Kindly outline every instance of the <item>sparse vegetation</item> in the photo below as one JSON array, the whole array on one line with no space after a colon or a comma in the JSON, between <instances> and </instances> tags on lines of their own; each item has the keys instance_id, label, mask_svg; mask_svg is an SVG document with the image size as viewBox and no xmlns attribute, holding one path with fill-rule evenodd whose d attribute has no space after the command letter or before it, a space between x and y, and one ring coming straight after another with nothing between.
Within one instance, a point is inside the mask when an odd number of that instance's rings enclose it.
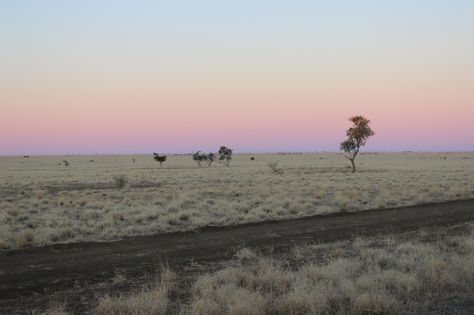
<instances>
[{"instance_id":1,"label":"sparse vegetation","mask_svg":"<svg viewBox=\"0 0 474 315\"><path fill-rule=\"evenodd\" d=\"M58 158L39 157L20 166L17 158L6 158L0 166L0 172L11 180L0 183L0 192L6 196L0 203L0 248L16 248L55 243L112 239L124 236L190 230L209 225L227 225L345 211L354 211L474 197L473 169L469 153L435 154L406 153L402 154L368 154L364 156L365 167L356 178L347 177L346 164L340 154L302 155L258 155L259 163L253 163L248 155L234 155L234 168L220 166L204 171L193 167L188 155L173 157L173 168L163 170L159 186L145 181L141 187L135 186L155 162L149 159L143 158L143 169L130 164L130 157L96 157L97 163L86 163L84 157L71 157L74 167L66 175L57 165ZM143 313L221 314L226 313L291 314L332 313L359 314L373 312L389 314L415 314L438 310L443 313L448 300L455 294L458 299L473 294L473 235L465 238L453 238L435 244L387 239L358 240L347 245L338 245L321 254L321 245L299 246L287 257L264 256L247 249L240 251L227 267L199 277L190 284L189 299L177 309L172 299L178 295L174 289L164 289L160 282L131 292L98 297L99 302L93 312L101 314L132 314L136 308ZM112 189L111 173L115 168L123 171L119 182L131 183L130 188L119 191ZM272 168L278 169L277 158L283 163L286 171L275 177ZM227 185L225 192L214 184Z\"/></svg>"},{"instance_id":2,"label":"sparse vegetation","mask_svg":"<svg viewBox=\"0 0 474 315\"><path fill-rule=\"evenodd\" d=\"M234 155L232 161L236 167L226 168L220 165L205 172L192 166L193 161L186 155L176 156L169 160L173 167L161 173L159 182L146 172L157 163L145 155L138 169L129 156L94 156L95 163L84 163L89 157L69 155L68 159L75 167L69 170L66 176L56 163L58 157L36 157L23 164L18 163L23 157L2 158L0 172L7 180L0 183L1 200L0 205L0 245L15 249L18 233L30 230L34 236L32 246L62 242L106 240L135 235L193 230L208 225L225 225L300 217L344 211L357 211L460 199L474 198L474 169L472 153L425 153L385 154L364 154L364 168L357 177L357 186L347 174L346 164L341 154L263 155ZM126 176L130 188L115 192L111 187L116 187L112 176L122 174ZM277 160L285 166L284 171L276 177L266 163ZM250 156L255 156L259 163L251 162Z\"/></svg>"},{"instance_id":3,"label":"sparse vegetation","mask_svg":"<svg viewBox=\"0 0 474 315\"><path fill-rule=\"evenodd\" d=\"M252 255L247 249L245 254L238 254L241 262L212 274L204 275L197 279L193 289L194 297L190 309L192 314L227 314L231 313L250 314L409 314L446 313L446 303L462 296L468 297L474 295L474 233L470 235L443 240L433 243L398 240L392 237L377 240L365 239L358 239L348 244L340 243L299 248L293 250L292 259L299 259L303 264L293 270L285 259ZM318 260L322 253L329 259L325 262Z\"/></svg>"},{"instance_id":4,"label":"sparse vegetation","mask_svg":"<svg viewBox=\"0 0 474 315\"><path fill-rule=\"evenodd\" d=\"M271 161L267 163L268 166L274 174L278 174L282 173L282 170L278 167L279 161Z\"/></svg>"},{"instance_id":5,"label":"sparse vegetation","mask_svg":"<svg viewBox=\"0 0 474 315\"><path fill-rule=\"evenodd\" d=\"M65 164L63 165L67 167L70 166L70 162L66 160L63 160L62 163Z\"/></svg>"},{"instance_id":6,"label":"sparse vegetation","mask_svg":"<svg viewBox=\"0 0 474 315\"><path fill-rule=\"evenodd\" d=\"M96 315L124 315L133 314L154 315L167 314L170 296L169 295L174 283L175 274L167 268L162 267L159 278L145 286L141 291L116 297L107 296L101 297L95 310Z\"/></svg>"},{"instance_id":7,"label":"sparse vegetation","mask_svg":"<svg viewBox=\"0 0 474 315\"><path fill-rule=\"evenodd\" d=\"M17 237L16 242L16 246L19 248L25 248L31 246L33 243L34 238L33 234L29 231L22 231Z\"/></svg>"},{"instance_id":8,"label":"sparse vegetation","mask_svg":"<svg viewBox=\"0 0 474 315\"><path fill-rule=\"evenodd\" d=\"M117 175L113 177L114 184L116 188L121 188L125 187L128 183L128 178L127 176L122 174L123 175Z\"/></svg>"},{"instance_id":9,"label":"sparse vegetation","mask_svg":"<svg viewBox=\"0 0 474 315\"><path fill-rule=\"evenodd\" d=\"M57 302L52 302L44 312L37 313L35 312L31 312L32 315L66 315L70 314L66 311L66 309L65 305Z\"/></svg>"},{"instance_id":10,"label":"sparse vegetation","mask_svg":"<svg viewBox=\"0 0 474 315\"><path fill-rule=\"evenodd\" d=\"M415 239L407 240L410 234L392 235L381 238L358 238L354 240L325 244L300 246L275 256L264 256L246 248L237 252L234 260L227 262L225 267L211 273L202 274L195 279L189 293L191 297L189 304L179 304L174 312L182 314L210 315L215 314L388 314L442 314L451 313L465 300L471 304L474 291L474 231L471 226L471 234L444 238L431 237L437 241L420 241L423 231L415 235ZM176 277L166 269L161 280L141 291L113 298L108 296L100 299L96 312L100 314L162 314L168 310L170 292Z\"/></svg>"}]
</instances>

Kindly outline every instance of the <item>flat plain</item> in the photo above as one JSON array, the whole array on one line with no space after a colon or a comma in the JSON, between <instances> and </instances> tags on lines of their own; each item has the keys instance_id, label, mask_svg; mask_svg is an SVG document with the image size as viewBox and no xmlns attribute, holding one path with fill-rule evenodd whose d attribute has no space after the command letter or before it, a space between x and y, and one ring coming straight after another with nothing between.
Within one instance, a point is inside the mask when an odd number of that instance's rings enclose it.
<instances>
[{"instance_id":1,"label":"flat plain","mask_svg":"<svg viewBox=\"0 0 474 315\"><path fill-rule=\"evenodd\" d=\"M60 243L113 240L125 237L194 230L209 226L223 226L326 214L398 207L427 203L474 198L474 153L365 153L357 159L358 173L352 174L344 155L335 153L301 154L236 154L229 167L216 162L210 167L198 167L190 155L170 155L161 168L151 155L39 156L25 157L0 157L0 248L9 249ZM121 188L114 178L123 174L128 182Z\"/></svg>"},{"instance_id":2,"label":"flat plain","mask_svg":"<svg viewBox=\"0 0 474 315\"><path fill-rule=\"evenodd\" d=\"M473 241L474 199L391 209L353 212L225 227L208 228L197 232L176 233L134 237L112 242L98 242L63 244L6 251L0 251L0 314L160 314L431 314L472 314L474 310L474 262Z\"/></svg>"}]
</instances>

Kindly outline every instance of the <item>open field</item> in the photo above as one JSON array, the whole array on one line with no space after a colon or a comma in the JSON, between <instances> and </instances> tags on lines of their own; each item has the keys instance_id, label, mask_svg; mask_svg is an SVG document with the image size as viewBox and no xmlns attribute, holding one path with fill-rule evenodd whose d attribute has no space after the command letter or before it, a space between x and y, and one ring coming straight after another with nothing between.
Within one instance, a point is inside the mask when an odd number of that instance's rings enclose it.
<instances>
[{"instance_id":1,"label":"open field","mask_svg":"<svg viewBox=\"0 0 474 315\"><path fill-rule=\"evenodd\" d=\"M346 159L340 154L304 154L298 155L256 154L254 162L249 159L251 155L237 154L228 168L216 162L212 167L198 168L189 155L170 156L162 168L149 156L104 156L0 157L0 248L15 248L66 242L112 240L120 237L192 230L206 226L221 226L333 213L402 206L474 197L474 153L395 153L391 154L363 154L357 161L359 172L351 175ZM122 174L128 178L128 185L123 188L115 187L113 177ZM280 161L273 171L267 163ZM69 166L64 165L63 160L70 162Z\"/></svg>"},{"instance_id":2,"label":"open field","mask_svg":"<svg viewBox=\"0 0 474 315\"><path fill-rule=\"evenodd\" d=\"M193 232L131 238L113 242L99 242L55 245L0 252L0 314L23 314L27 311L44 310L50 303L71 313L132 314L139 309L141 314L214 313L247 314L242 297L256 296L258 301L249 300L257 311L297 314L299 309L314 314L339 307L350 314L371 306L380 308L381 313L404 313L412 311L449 308L449 313L469 314L473 306L472 293L472 226L474 218L474 200L393 209L335 214L317 217L207 229L198 233ZM333 279L320 278L310 283L304 282L305 264L318 275L327 275L330 270L341 274ZM380 299L364 301L361 297L380 289ZM407 274L408 282L390 282L394 275L398 278L401 272ZM399 244L405 245L413 249L403 255L399 251ZM333 300L343 292L347 298L340 304ZM169 266L175 276L168 272L162 273L162 265ZM359 278L366 280L367 287L360 287ZM256 251L267 258L258 258L250 251ZM313 300L320 292L326 300ZM288 303L279 305L273 302L284 299ZM410 294L403 295L406 283ZM344 283L351 291L341 291ZM452 239L459 234L463 239ZM377 284L375 289L367 284Z\"/></svg>"}]
</instances>

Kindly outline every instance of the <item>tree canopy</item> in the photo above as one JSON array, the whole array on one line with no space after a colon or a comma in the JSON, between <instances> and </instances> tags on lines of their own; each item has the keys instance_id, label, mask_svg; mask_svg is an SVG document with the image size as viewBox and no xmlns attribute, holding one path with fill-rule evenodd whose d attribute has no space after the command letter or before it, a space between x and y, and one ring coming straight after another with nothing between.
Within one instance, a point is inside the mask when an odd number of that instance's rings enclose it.
<instances>
[{"instance_id":1,"label":"tree canopy","mask_svg":"<svg viewBox=\"0 0 474 315\"><path fill-rule=\"evenodd\" d=\"M355 159L359 152L361 147L365 145L369 137L373 136L375 133L370 126L370 120L361 115L348 118L353 124L346 132L346 139L340 145L340 150L341 150L349 154L345 157L351 161L352 167L352 171L355 172L356 170L355 163Z\"/></svg>"}]
</instances>

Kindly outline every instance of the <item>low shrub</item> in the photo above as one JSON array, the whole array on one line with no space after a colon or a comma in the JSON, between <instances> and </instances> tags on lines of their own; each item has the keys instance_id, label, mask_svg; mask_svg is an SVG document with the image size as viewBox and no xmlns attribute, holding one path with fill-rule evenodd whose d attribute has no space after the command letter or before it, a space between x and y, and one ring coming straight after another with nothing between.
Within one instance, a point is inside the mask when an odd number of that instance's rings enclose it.
<instances>
[{"instance_id":1,"label":"low shrub","mask_svg":"<svg viewBox=\"0 0 474 315\"><path fill-rule=\"evenodd\" d=\"M128 183L128 177L125 175L118 175L113 177L114 184L116 188L121 188L125 187Z\"/></svg>"}]
</instances>

